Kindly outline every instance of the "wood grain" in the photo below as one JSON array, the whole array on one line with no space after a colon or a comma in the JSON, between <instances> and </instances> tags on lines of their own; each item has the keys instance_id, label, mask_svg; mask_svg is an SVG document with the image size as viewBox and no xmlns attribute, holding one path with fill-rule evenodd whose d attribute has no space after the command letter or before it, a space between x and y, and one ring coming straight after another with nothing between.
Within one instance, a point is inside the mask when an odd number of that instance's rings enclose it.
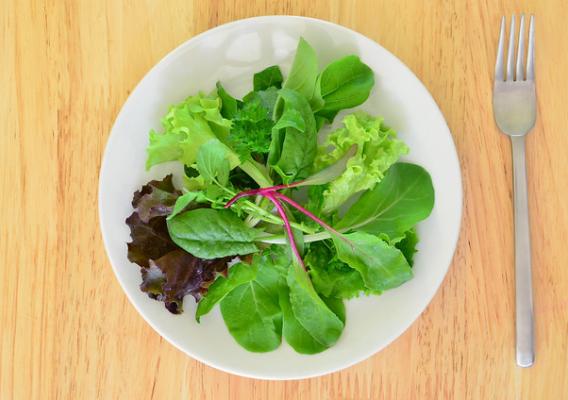
<instances>
[{"instance_id":1,"label":"wood grain","mask_svg":"<svg viewBox=\"0 0 568 400\"><path fill-rule=\"evenodd\" d=\"M562 0L442 1L286 1L278 2L230 1L2 1L0 8L0 199L0 399L144 399L148 398L239 399L559 399L568 397L568 207L568 156L568 86L566 46L568 42L568 3ZM442 109L454 136L462 167L465 200L461 238L450 272L430 306L409 330L384 351L350 369L321 378L294 382L264 382L227 375L189 358L161 339L132 308L112 274L98 229L97 188L100 161L109 130L123 102L145 72L170 50L197 33L231 20L265 14L296 14L326 19L354 29L377 41L404 61L425 84ZM538 124L527 142L533 248L537 362L532 369L517 369L514 359L514 286L512 223L511 158L509 141L494 126L491 106L492 74L499 17L523 11L537 15Z\"/></svg>"}]
</instances>

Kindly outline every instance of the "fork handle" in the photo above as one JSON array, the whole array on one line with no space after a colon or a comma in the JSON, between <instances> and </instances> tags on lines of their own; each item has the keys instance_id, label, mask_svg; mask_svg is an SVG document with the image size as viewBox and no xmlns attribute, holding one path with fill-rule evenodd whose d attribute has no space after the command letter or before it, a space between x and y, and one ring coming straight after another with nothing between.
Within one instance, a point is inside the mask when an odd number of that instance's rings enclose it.
<instances>
[{"instance_id":1,"label":"fork handle","mask_svg":"<svg viewBox=\"0 0 568 400\"><path fill-rule=\"evenodd\" d=\"M514 178L514 217L515 239L515 271L516 293L516 356L517 364L522 367L531 367L534 361L534 334L532 288L530 234L528 200L526 171L525 136L511 136L512 146Z\"/></svg>"}]
</instances>

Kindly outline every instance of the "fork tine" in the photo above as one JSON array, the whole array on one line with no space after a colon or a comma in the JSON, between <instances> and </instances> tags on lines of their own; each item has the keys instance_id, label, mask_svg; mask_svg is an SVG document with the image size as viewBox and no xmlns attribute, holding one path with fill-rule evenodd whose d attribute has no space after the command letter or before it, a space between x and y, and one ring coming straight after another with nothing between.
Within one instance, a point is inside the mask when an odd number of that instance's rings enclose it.
<instances>
[{"instance_id":1,"label":"fork tine","mask_svg":"<svg viewBox=\"0 0 568 400\"><path fill-rule=\"evenodd\" d=\"M514 62L514 55L515 33L515 15L513 15L511 19L508 48L507 59L507 65L506 80L513 80L514 76L514 68L513 70Z\"/></svg>"},{"instance_id":2,"label":"fork tine","mask_svg":"<svg viewBox=\"0 0 568 400\"><path fill-rule=\"evenodd\" d=\"M529 28L528 46L527 55L527 73L526 80L534 80L535 76L534 69L534 47L535 43L534 30L534 15L531 15L530 19Z\"/></svg>"},{"instance_id":3,"label":"fork tine","mask_svg":"<svg viewBox=\"0 0 568 400\"><path fill-rule=\"evenodd\" d=\"M504 63L504 51L505 29L505 17L503 16L501 20L500 34L499 37L495 69L495 80L500 80L501 82L504 78L503 61Z\"/></svg>"},{"instance_id":4,"label":"fork tine","mask_svg":"<svg viewBox=\"0 0 568 400\"><path fill-rule=\"evenodd\" d=\"M521 14L520 20L519 33L517 52L516 75L516 81L520 81L524 80L523 56L524 54L524 23L525 25L524 18L524 14Z\"/></svg>"}]
</instances>

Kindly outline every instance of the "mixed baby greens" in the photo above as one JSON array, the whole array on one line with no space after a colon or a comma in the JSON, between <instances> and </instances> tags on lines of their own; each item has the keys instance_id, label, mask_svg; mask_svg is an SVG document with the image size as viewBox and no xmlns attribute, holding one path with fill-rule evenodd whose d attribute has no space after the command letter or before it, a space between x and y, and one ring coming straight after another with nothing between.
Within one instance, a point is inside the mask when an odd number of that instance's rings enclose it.
<instances>
[{"instance_id":1,"label":"mixed baby greens","mask_svg":"<svg viewBox=\"0 0 568 400\"><path fill-rule=\"evenodd\" d=\"M162 121L163 133L150 132L146 168L169 161L181 162L184 166L183 186L180 191L173 186L171 174L160 181L151 181L134 194L132 215L126 221L131 230L132 242L128 244L128 258L142 267L142 290L163 303L171 313L182 313L184 296L192 294L198 302L196 316L197 322L218 304L228 329L237 342L249 351L264 352L277 349L283 337L299 353L314 354L333 346L339 338L346 322L344 300L362 294L377 294L400 285L412 277L413 258L418 238L414 226L430 214L435 199L430 175L420 166L397 161L409 149L381 119L359 111L345 116L342 127L328 134L318 147L318 133L323 126L332 123L339 111L359 106L367 99L374 84L373 71L355 55L336 60L320 72L315 51L305 40L300 39L292 67L285 80L279 66L271 66L253 76L253 90L241 100L233 98L220 83L210 95L199 93L172 107Z\"/></svg>"}]
</instances>

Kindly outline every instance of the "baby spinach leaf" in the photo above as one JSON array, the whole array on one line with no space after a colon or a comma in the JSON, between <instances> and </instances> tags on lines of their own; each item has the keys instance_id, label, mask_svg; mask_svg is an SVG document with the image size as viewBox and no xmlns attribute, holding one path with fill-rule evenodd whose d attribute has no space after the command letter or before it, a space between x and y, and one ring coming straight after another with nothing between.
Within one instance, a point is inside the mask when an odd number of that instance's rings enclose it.
<instances>
[{"instance_id":1,"label":"baby spinach leaf","mask_svg":"<svg viewBox=\"0 0 568 400\"><path fill-rule=\"evenodd\" d=\"M228 93L221 84L219 81L216 85L217 89L217 93L221 100L221 114L224 118L229 119L233 119L237 111L240 102Z\"/></svg>"},{"instance_id":2,"label":"baby spinach leaf","mask_svg":"<svg viewBox=\"0 0 568 400\"><path fill-rule=\"evenodd\" d=\"M280 346L282 330L282 314L278 301L274 299L270 290L253 281L238 287L225 296L220 305L222 315L229 332L240 345L251 352L270 352Z\"/></svg>"},{"instance_id":3,"label":"baby spinach leaf","mask_svg":"<svg viewBox=\"0 0 568 400\"><path fill-rule=\"evenodd\" d=\"M208 259L234 255L245 255L258 251L257 246L253 242L257 236L259 231L245 225L243 221L230 210L197 209L182 213L167 221L169 234L174 242L182 248L197 257Z\"/></svg>"},{"instance_id":4,"label":"baby spinach leaf","mask_svg":"<svg viewBox=\"0 0 568 400\"><path fill-rule=\"evenodd\" d=\"M207 183L216 183L221 186L225 187L228 183L230 169L230 164L228 158L228 148L218 140L214 139L202 145L199 150L196 163L198 171Z\"/></svg>"},{"instance_id":5,"label":"baby spinach leaf","mask_svg":"<svg viewBox=\"0 0 568 400\"><path fill-rule=\"evenodd\" d=\"M198 304L195 317L199 323L200 317L210 312L216 304L222 300L225 296L238 286L249 282L256 278L258 267L254 261L251 265L241 262L239 262L228 269L228 277L219 276L208 289L206 295L202 297Z\"/></svg>"},{"instance_id":6,"label":"baby spinach leaf","mask_svg":"<svg viewBox=\"0 0 568 400\"><path fill-rule=\"evenodd\" d=\"M336 316L345 324L346 318L346 312L345 305L343 299L335 297L327 297L321 296L322 299L331 311L333 311Z\"/></svg>"},{"instance_id":7,"label":"baby spinach leaf","mask_svg":"<svg viewBox=\"0 0 568 400\"><path fill-rule=\"evenodd\" d=\"M314 93L318 71L318 63L317 56L314 49L310 46L308 42L302 38L300 38L290 72L282 87L284 88L294 90L307 99L311 99Z\"/></svg>"},{"instance_id":8,"label":"baby spinach leaf","mask_svg":"<svg viewBox=\"0 0 568 400\"><path fill-rule=\"evenodd\" d=\"M201 192L188 192L178 197L175 203L172 211L170 215L168 215L167 220L171 219L180 213L187 209L190 204L194 202L203 202L205 201L204 197Z\"/></svg>"},{"instance_id":9,"label":"baby spinach leaf","mask_svg":"<svg viewBox=\"0 0 568 400\"><path fill-rule=\"evenodd\" d=\"M283 180L287 183L307 177L312 169L317 147L317 134L315 130L315 122L313 114L306 99L296 91L287 89L281 89L280 96L284 103L282 114L277 115L278 119L276 126L282 128L273 130L272 142L268 159L269 163L281 174Z\"/></svg>"},{"instance_id":10,"label":"baby spinach leaf","mask_svg":"<svg viewBox=\"0 0 568 400\"><path fill-rule=\"evenodd\" d=\"M265 90L271 87L275 87L279 89L282 85L283 77L280 68L276 65L268 67L267 68L253 75L253 87L255 91Z\"/></svg>"},{"instance_id":11,"label":"baby spinach leaf","mask_svg":"<svg viewBox=\"0 0 568 400\"><path fill-rule=\"evenodd\" d=\"M403 254L396 248L388 244L376 236L362 232L355 232L350 234L342 235L342 237L334 236L333 239L337 250L338 258L346 263L360 273L367 288L376 291L382 291L396 287L412 278L412 270L408 264Z\"/></svg>"},{"instance_id":12,"label":"baby spinach leaf","mask_svg":"<svg viewBox=\"0 0 568 400\"><path fill-rule=\"evenodd\" d=\"M281 344L282 328L282 314L279 302L280 297L286 288L286 273L290 260L284 249L280 247L274 246L264 251L257 260L253 260L258 267L258 271L254 280L237 287L222 299L220 304L223 317L229 331L236 341L247 350L255 352L267 352L275 349Z\"/></svg>"},{"instance_id":13,"label":"baby spinach leaf","mask_svg":"<svg viewBox=\"0 0 568 400\"><path fill-rule=\"evenodd\" d=\"M324 104L317 114L332 122L336 114L341 110L354 107L363 103L369 96L371 90L374 85L374 75L372 70L355 55L350 55L329 64L323 71L317 81L316 93L323 99Z\"/></svg>"},{"instance_id":14,"label":"baby spinach leaf","mask_svg":"<svg viewBox=\"0 0 568 400\"><path fill-rule=\"evenodd\" d=\"M319 353L327 349L329 347L314 339L310 334L300 323L296 318L292 310L288 291L287 289L281 297L280 304L283 316L283 335L286 340L295 351L302 354L314 354Z\"/></svg>"},{"instance_id":15,"label":"baby spinach leaf","mask_svg":"<svg viewBox=\"0 0 568 400\"><path fill-rule=\"evenodd\" d=\"M337 229L352 229L375 234L385 233L391 238L402 235L420 221L424 219L431 213L434 203L434 191L430 175L422 167L407 163L397 163L388 169L383 180L371 190L364 193L359 200L352 205L343 218L336 226Z\"/></svg>"},{"instance_id":16,"label":"baby spinach leaf","mask_svg":"<svg viewBox=\"0 0 568 400\"><path fill-rule=\"evenodd\" d=\"M336 343L342 332L344 325L341 320L326 304L318 295L312 285L306 272L299 264L295 262L288 268L287 281L290 292L290 303L293 314L299 323L309 334L315 341L326 347L329 347Z\"/></svg>"}]
</instances>

